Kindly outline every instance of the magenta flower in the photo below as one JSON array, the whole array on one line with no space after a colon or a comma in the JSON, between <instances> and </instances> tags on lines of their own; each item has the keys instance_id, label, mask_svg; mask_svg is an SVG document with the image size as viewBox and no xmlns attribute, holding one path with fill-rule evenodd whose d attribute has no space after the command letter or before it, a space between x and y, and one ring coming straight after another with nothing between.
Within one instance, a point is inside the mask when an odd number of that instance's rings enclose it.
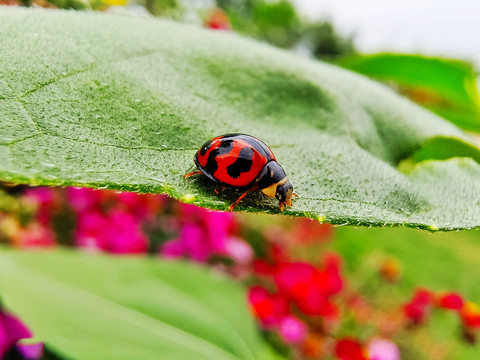
<instances>
[{"instance_id":1,"label":"magenta flower","mask_svg":"<svg viewBox=\"0 0 480 360\"><path fill-rule=\"evenodd\" d=\"M19 354L21 355L24 360L37 360L42 358L43 357L44 349L44 343L24 344L21 343L16 345L16 349Z\"/></svg>"},{"instance_id":2,"label":"magenta flower","mask_svg":"<svg viewBox=\"0 0 480 360\"><path fill-rule=\"evenodd\" d=\"M57 199L55 190L51 188L45 187L36 187L34 188L29 188L24 192L23 197L28 200L35 204L39 208L36 212L36 218L38 222L44 225L48 225L54 212L55 208L57 205Z\"/></svg>"},{"instance_id":3,"label":"magenta flower","mask_svg":"<svg viewBox=\"0 0 480 360\"><path fill-rule=\"evenodd\" d=\"M175 239L167 242L163 244L163 246L161 250L161 255L165 257L165 258L169 258L173 259L178 258L184 256L187 252L185 244L180 240L179 239Z\"/></svg>"},{"instance_id":4,"label":"magenta flower","mask_svg":"<svg viewBox=\"0 0 480 360\"><path fill-rule=\"evenodd\" d=\"M95 210L90 210L78 214L77 220L77 224L75 232L75 237L76 245L91 251L98 251L106 249L106 240L104 235L107 228L110 225L106 216Z\"/></svg>"},{"instance_id":5,"label":"magenta flower","mask_svg":"<svg viewBox=\"0 0 480 360\"><path fill-rule=\"evenodd\" d=\"M400 360L400 352L396 344L389 340L377 338L373 338L368 344L367 351L369 356L369 360Z\"/></svg>"},{"instance_id":6,"label":"magenta flower","mask_svg":"<svg viewBox=\"0 0 480 360\"><path fill-rule=\"evenodd\" d=\"M68 187L67 190L67 197L70 205L76 212L81 212L94 209L98 209L103 199L102 191L86 188L80 188Z\"/></svg>"},{"instance_id":7,"label":"magenta flower","mask_svg":"<svg viewBox=\"0 0 480 360\"><path fill-rule=\"evenodd\" d=\"M94 251L106 251L117 254L143 253L147 251L148 244L148 240L141 230L141 224L134 215L120 211L113 211L107 214L102 214L95 210L85 212L78 214L77 227L75 234L76 242L78 246Z\"/></svg>"},{"instance_id":8,"label":"magenta flower","mask_svg":"<svg viewBox=\"0 0 480 360\"><path fill-rule=\"evenodd\" d=\"M43 205L50 205L56 203L56 197L55 192L52 188L44 187L35 187L28 189L23 193L25 197L38 204Z\"/></svg>"},{"instance_id":9,"label":"magenta flower","mask_svg":"<svg viewBox=\"0 0 480 360\"><path fill-rule=\"evenodd\" d=\"M163 256L171 258L186 257L198 262L206 262L214 255L228 256L234 260L239 264L246 264L250 262L253 257L253 252L249 245L242 240L233 236L235 225L233 214L224 212L219 212L209 211L192 205L184 204L180 204L180 232L178 237L163 244L160 252Z\"/></svg>"},{"instance_id":10,"label":"magenta flower","mask_svg":"<svg viewBox=\"0 0 480 360\"><path fill-rule=\"evenodd\" d=\"M4 311L0 312L0 358L3 359L5 355L15 347L17 347L16 351L23 355L23 350L30 345L23 345L17 346L20 339L30 338L33 336L30 330L16 317ZM23 356L27 359L39 359L44 351L29 354L28 350L24 353L27 355L33 355L29 357ZM35 344L36 347L42 346L42 351L43 349L43 344ZM38 356L34 358L35 353Z\"/></svg>"},{"instance_id":11,"label":"magenta flower","mask_svg":"<svg viewBox=\"0 0 480 360\"><path fill-rule=\"evenodd\" d=\"M145 253L148 247L148 240L141 230L141 224L134 215L120 211L112 211L108 217L109 226L104 231L102 235L104 238L105 250L117 254L122 254Z\"/></svg>"},{"instance_id":12,"label":"magenta flower","mask_svg":"<svg viewBox=\"0 0 480 360\"><path fill-rule=\"evenodd\" d=\"M195 261L202 262L206 262L211 254L214 252L214 249L210 247L209 240L205 231L202 227L194 224L185 224L181 230L181 239L186 248L186 255Z\"/></svg>"}]
</instances>

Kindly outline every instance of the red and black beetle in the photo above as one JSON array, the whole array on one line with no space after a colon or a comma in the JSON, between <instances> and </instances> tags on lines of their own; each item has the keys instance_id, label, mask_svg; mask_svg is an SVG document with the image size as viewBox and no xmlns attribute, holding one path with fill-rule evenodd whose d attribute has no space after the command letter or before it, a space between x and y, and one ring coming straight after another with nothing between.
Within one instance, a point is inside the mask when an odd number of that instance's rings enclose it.
<instances>
[{"instance_id":1,"label":"red and black beetle","mask_svg":"<svg viewBox=\"0 0 480 360\"><path fill-rule=\"evenodd\" d=\"M277 162L273 153L269 147L260 140L250 135L235 133L220 136L206 142L194 156L194 162L199 170L185 175L185 178L193 175L202 173L210 179L218 183L232 187L247 190L229 207L230 212L249 192L260 189L265 196L278 199L280 208L283 211L285 205L292 206L292 196L297 196L293 192L293 187L282 168Z\"/></svg>"}]
</instances>

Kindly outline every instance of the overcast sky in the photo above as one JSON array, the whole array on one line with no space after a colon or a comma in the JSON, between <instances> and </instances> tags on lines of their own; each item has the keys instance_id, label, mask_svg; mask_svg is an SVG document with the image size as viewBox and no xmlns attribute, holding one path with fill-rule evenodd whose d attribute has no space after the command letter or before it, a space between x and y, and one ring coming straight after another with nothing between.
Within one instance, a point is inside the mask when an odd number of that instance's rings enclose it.
<instances>
[{"instance_id":1,"label":"overcast sky","mask_svg":"<svg viewBox=\"0 0 480 360\"><path fill-rule=\"evenodd\" d=\"M364 52L386 51L388 50L440 55L462 58L475 61L478 69L480 62L480 0L403 0L399 1L377 0L293 0L299 11L303 16L315 19L327 18L332 20L342 34L355 34L355 44Z\"/></svg>"}]
</instances>

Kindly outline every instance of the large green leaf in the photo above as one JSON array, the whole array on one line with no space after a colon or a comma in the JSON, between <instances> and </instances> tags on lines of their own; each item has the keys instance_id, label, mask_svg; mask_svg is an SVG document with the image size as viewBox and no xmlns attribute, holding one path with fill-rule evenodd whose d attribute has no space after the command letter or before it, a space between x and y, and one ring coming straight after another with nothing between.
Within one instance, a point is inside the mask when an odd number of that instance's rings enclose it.
<instances>
[{"instance_id":1,"label":"large green leaf","mask_svg":"<svg viewBox=\"0 0 480 360\"><path fill-rule=\"evenodd\" d=\"M467 130L480 132L480 101L477 88L476 73L472 65L462 61L416 55L380 53L380 54L351 56L340 60L339 64L352 70L394 85L397 90L415 101Z\"/></svg>"},{"instance_id":2,"label":"large green leaf","mask_svg":"<svg viewBox=\"0 0 480 360\"><path fill-rule=\"evenodd\" d=\"M45 342L58 353L73 359L129 359L223 359L227 360L266 359L276 358L261 341L252 318L247 311L245 294L240 286L208 269L186 263L179 263L141 258L115 258L98 255L90 255L66 250L46 253L28 253L2 250L0 254L0 295L6 307L18 315L33 331L37 339Z\"/></svg>"},{"instance_id":3,"label":"large green leaf","mask_svg":"<svg viewBox=\"0 0 480 360\"><path fill-rule=\"evenodd\" d=\"M387 88L363 77L330 65L297 57L289 53L235 35L199 29L167 21L109 16L103 14L11 9L0 9L0 41L0 120L0 178L8 181L45 185L71 185L151 192L166 192L177 198L210 208L225 209L240 193L231 189L217 195L212 184L202 176L183 181L182 174L194 169L192 158L196 150L208 139L223 133L242 132L257 136L270 145L289 176L299 196L286 214L314 217L337 224L402 225L433 229L454 229L480 226L480 166L473 158L478 158L479 149L455 126L400 97ZM408 175L397 170L399 163L436 138L449 138L454 147L447 160L422 162ZM279 212L276 203L254 193L238 206L238 210Z\"/></svg>"}]
</instances>

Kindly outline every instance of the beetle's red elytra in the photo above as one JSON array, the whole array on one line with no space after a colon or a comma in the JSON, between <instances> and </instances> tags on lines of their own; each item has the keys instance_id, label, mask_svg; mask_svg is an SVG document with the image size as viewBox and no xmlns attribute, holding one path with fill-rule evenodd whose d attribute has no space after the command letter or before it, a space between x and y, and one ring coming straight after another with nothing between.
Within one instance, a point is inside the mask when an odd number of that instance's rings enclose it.
<instances>
[{"instance_id":1,"label":"beetle's red elytra","mask_svg":"<svg viewBox=\"0 0 480 360\"><path fill-rule=\"evenodd\" d=\"M277 162L273 153L269 147L260 140L250 135L236 133L219 136L206 142L197 152L194 157L194 161L199 171L186 174L184 178L197 174L203 174L215 182L232 187L247 190L229 207L230 212L249 192L260 189L264 196L278 199L281 212L285 206L292 206L292 197L297 195L293 193L293 187L282 168Z\"/></svg>"}]
</instances>

